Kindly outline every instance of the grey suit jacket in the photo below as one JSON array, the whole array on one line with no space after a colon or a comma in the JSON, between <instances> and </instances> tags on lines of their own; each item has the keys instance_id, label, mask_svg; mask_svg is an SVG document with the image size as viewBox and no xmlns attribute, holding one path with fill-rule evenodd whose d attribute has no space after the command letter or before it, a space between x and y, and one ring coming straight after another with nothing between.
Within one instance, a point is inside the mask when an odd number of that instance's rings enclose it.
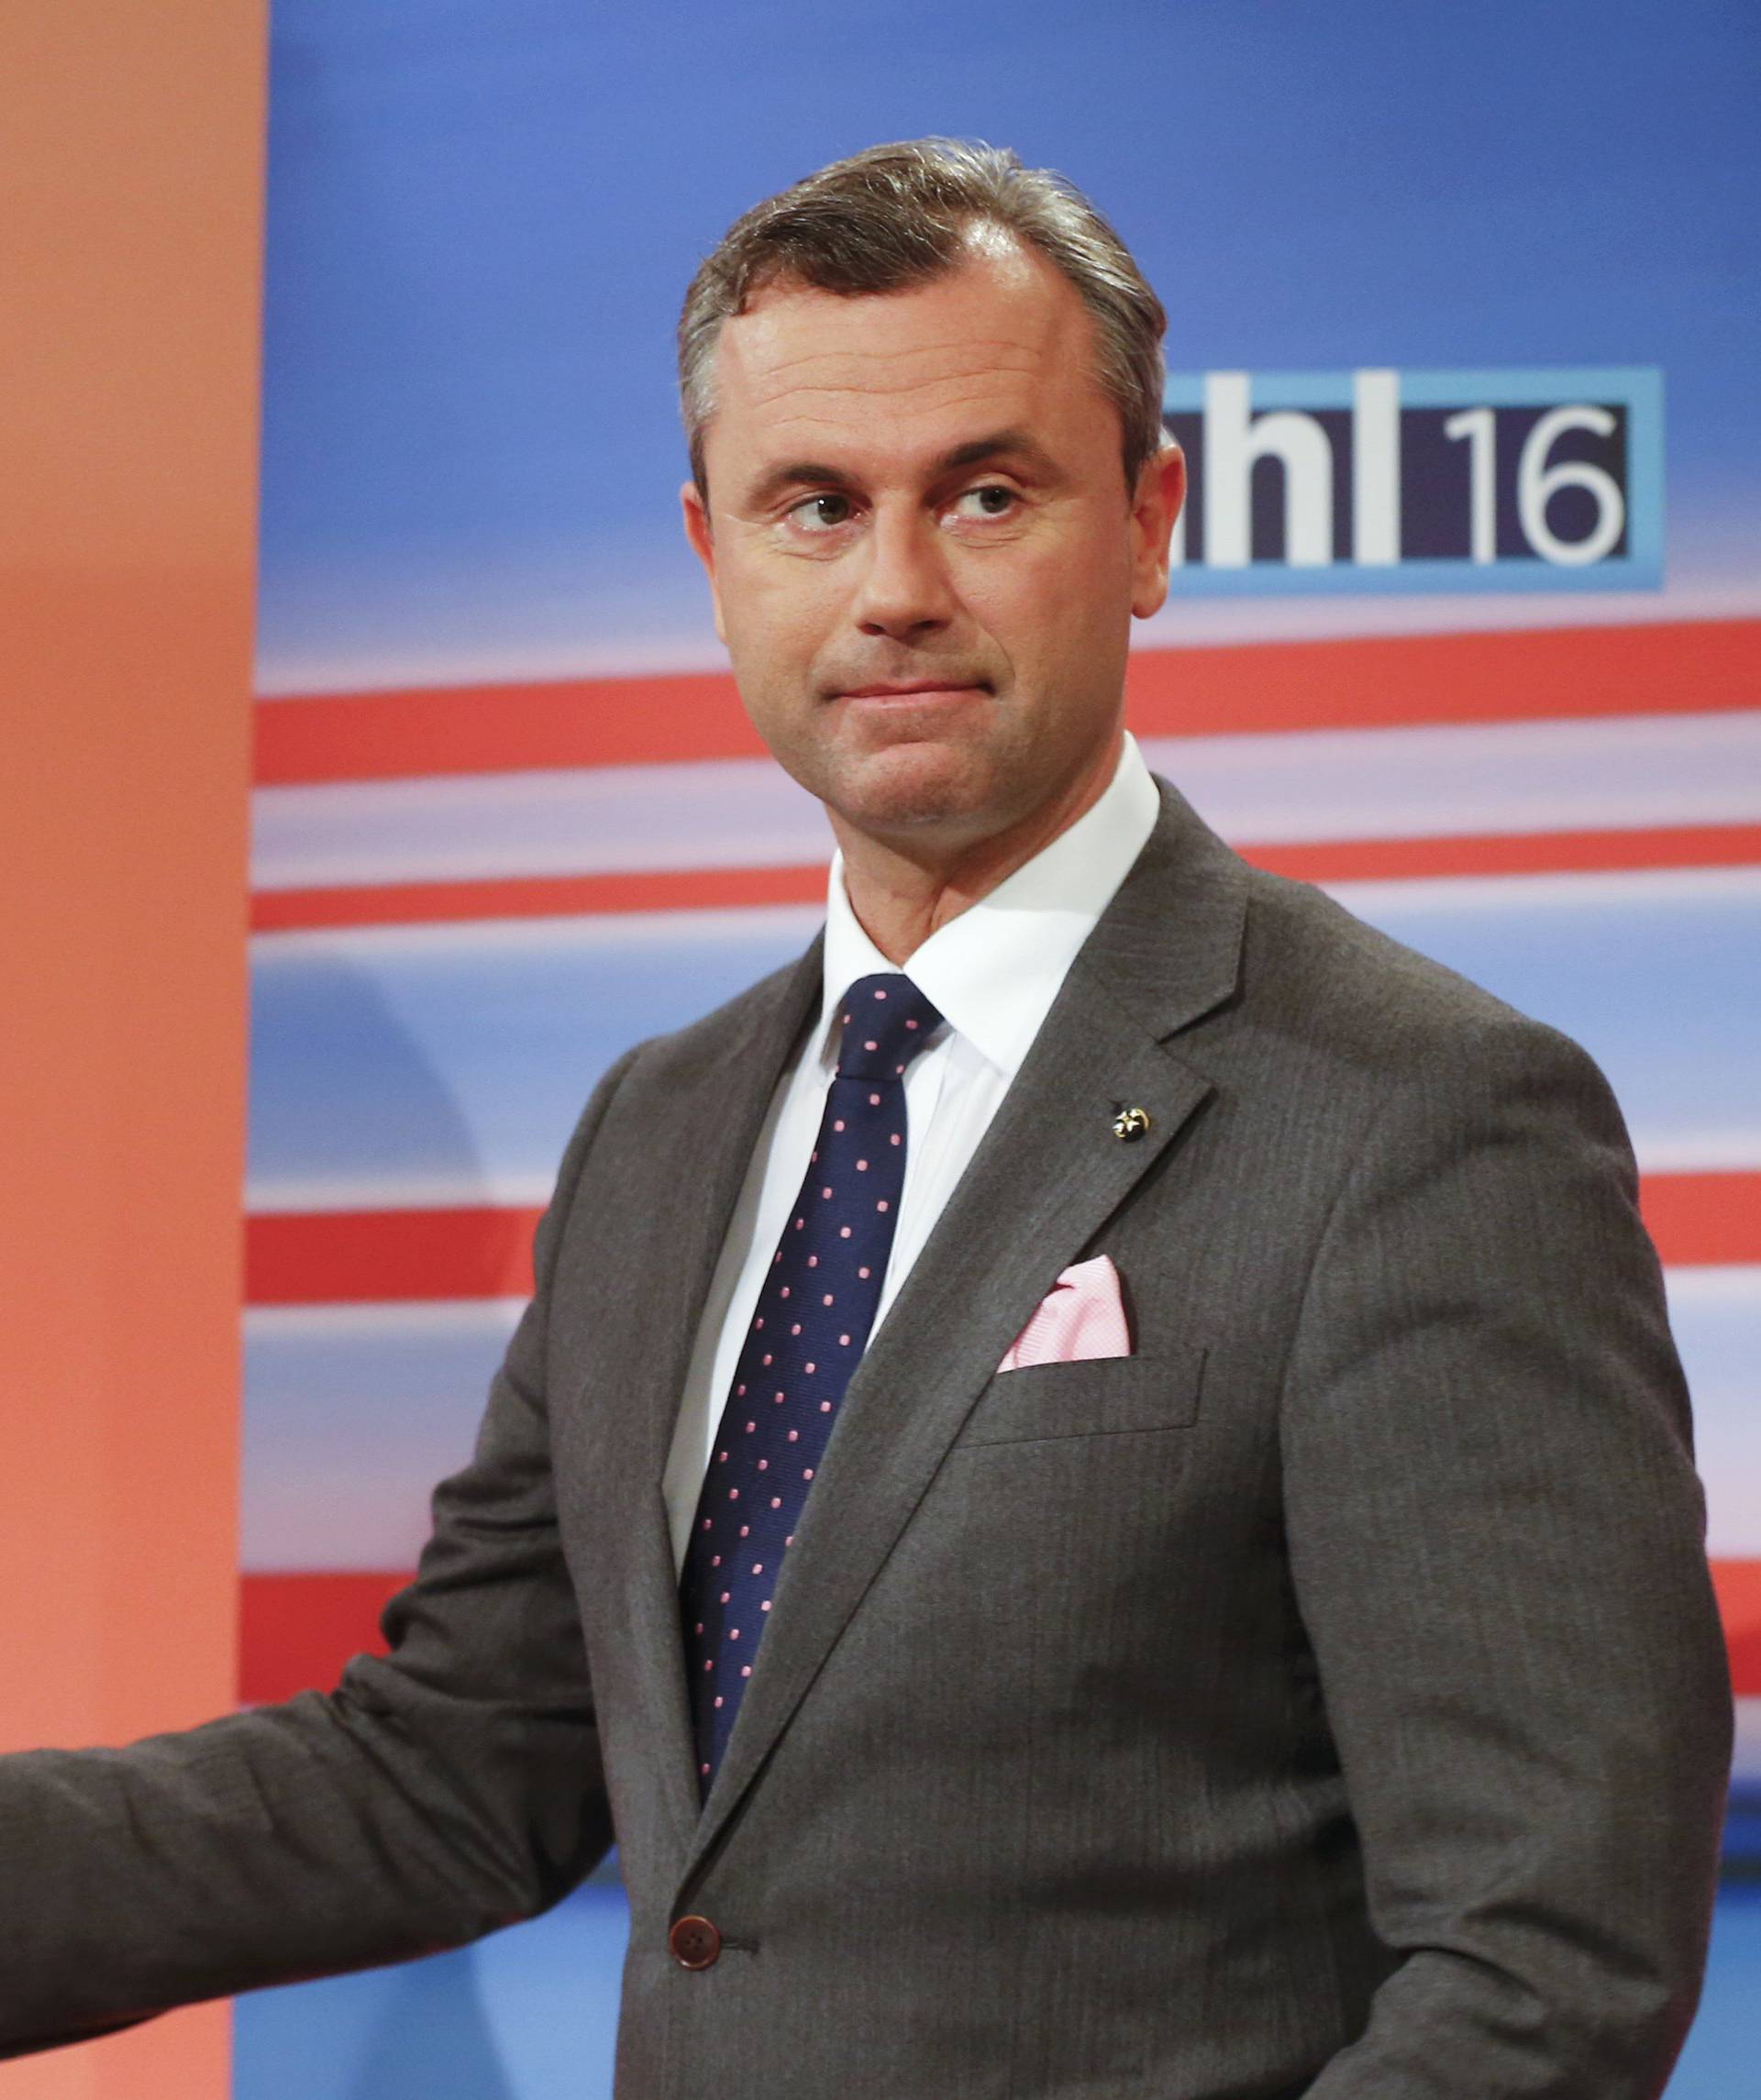
<instances>
[{"instance_id":1,"label":"grey suit jacket","mask_svg":"<svg viewBox=\"0 0 1761 2100\"><path fill-rule=\"evenodd\" d=\"M854 1378L791 1555L727 1757L699 1812L660 1478L700 1305L774 1080L818 1000L818 950L692 1028L629 1054L599 1087L572 1141L537 1243L538 1290L494 1385L473 1465L440 1488L419 1579L387 1613L393 1657L353 1663L339 1688L114 1752L34 1752L0 1764L0 2049L38 2048L189 1998L458 1943L556 1901L617 1836L632 1907L617 2081L621 2099L1055 2100L1634 2100L1659 2091L1695 2004L1714 1876L1730 1710L1683 1394L1618 1112L1583 1054L1300 887L1247 870L1167 789L1162 822L1080 958L969 1170ZM1125 1279L1134 1355L992 1374L1060 1269L1102 1251ZM690 1973L668 1953L670 1924L692 1912L720 1927L721 1959ZM1121 1105L1148 1111L1141 1143L1113 1136Z\"/></svg>"}]
</instances>

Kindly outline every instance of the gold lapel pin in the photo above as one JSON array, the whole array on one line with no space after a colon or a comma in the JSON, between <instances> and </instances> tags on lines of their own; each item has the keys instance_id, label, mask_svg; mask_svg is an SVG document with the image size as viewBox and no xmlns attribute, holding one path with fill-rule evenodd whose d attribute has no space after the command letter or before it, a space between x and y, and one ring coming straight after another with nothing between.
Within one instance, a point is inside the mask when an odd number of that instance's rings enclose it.
<instances>
[{"instance_id":1,"label":"gold lapel pin","mask_svg":"<svg viewBox=\"0 0 1761 2100\"><path fill-rule=\"evenodd\" d=\"M1137 1105L1122 1108L1112 1119L1111 1128L1116 1138L1123 1142L1135 1142L1142 1138L1151 1128L1151 1119L1146 1111Z\"/></svg>"}]
</instances>

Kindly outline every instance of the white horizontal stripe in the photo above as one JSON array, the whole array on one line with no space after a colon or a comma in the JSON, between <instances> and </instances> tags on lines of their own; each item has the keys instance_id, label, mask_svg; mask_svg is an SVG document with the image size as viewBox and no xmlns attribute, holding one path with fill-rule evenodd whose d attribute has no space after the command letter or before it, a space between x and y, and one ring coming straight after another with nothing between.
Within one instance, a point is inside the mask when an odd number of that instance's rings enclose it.
<instances>
[{"instance_id":1,"label":"white horizontal stripe","mask_svg":"<svg viewBox=\"0 0 1761 2100\"><path fill-rule=\"evenodd\" d=\"M1761 1109L1745 1122L1733 1120L1712 1130L1648 1131L1637 1127L1629 1132L1641 1171L1647 1174L1704 1173L1761 1169Z\"/></svg>"},{"instance_id":2,"label":"white horizontal stripe","mask_svg":"<svg viewBox=\"0 0 1761 2100\"><path fill-rule=\"evenodd\" d=\"M1269 844L1742 823L1761 820L1761 712L1371 730L1335 730L1195 739L1145 739L1144 751L1151 767L1177 782L1213 824L1234 842Z\"/></svg>"},{"instance_id":3,"label":"white horizontal stripe","mask_svg":"<svg viewBox=\"0 0 1761 2100\"><path fill-rule=\"evenodd\" d=\"M415 881L828 863L833 843L821 806L769 759L748 759L539 771L259 790L253 799L252 884L260 890Z\"/></svg>"},{"instance_id":4,"label":"white horizontal stripe","mask_svg":"<svg viewBox=\"0 0 1761 2100\"><path fill-rule=\"evenodd\" d=\"M1761 591L1753 569L1750 520L1704 537L1684 561L1683 529L1672 524L1671 568L1679 571L1660 591L1598 593L1593 602L1572 591L1418 593L1214 597L1174 593L1162 612L1134 628L1133 647L1146 649L1262 644L1270 640L1363 639L1384 635L1445 635L1573 626L1647 625L1661 622L1751 617L1761 611Z\"/></svg>"},{"instance_id":5,"label":"white horizontal stripe","mask_svg":"<svg viewBox=\"0 0 1761 2100\"><path fill-rule=\"evenodd\" d=\"M492 1335L506 1341L526 1302L516 1297L256 1307L245 1310L242 1332L248 1344L277 1345L297 1341L346 1343L378 1342L388 1338Z\"/></svg>"},{"instance_id":6,"label":"white horizontal stripe","mask_svg":"<svg viewBox=\"0 0 1761 2100\"><path fill-rule=\"evenodd\" d=\"M1707 1499L1707 1551L1716 1557L1761 1558L1761 1264L1671 1269L1666 1277L1671 1324L1688 1379L1693 1408L1697 1462Z\"/></svg>"},{"instance_id":7,"label":"white horizontal stripe","mask_svg":"<svg viewBox=\"0 0 1761 2100\"><path fill-rule=\"evenodd\" d=\"M548 915L527 919L459 921L310 929L253 935L249 944L258 960L275 967L327 960L370 969L381 963L426 962L443 967L450 958L468 964L482 958L574 956L586 953L636 956L766 937L803 948L825 921L824 903L719 906L703 910Z\"/></svg>"},{"instance_id":8,"label":"white horizontal stripe","mask_svg":"<svg viewBox=\"0 0 1761 2100\"><path fill-rule=\"evenodd\" d=\"M359 1176L295 1177L284 1177L252 1181L248 1192L250 1216L368 1211L467 1209L541 1208L548 1201L555 1177L540 1173L519 1175L414 1175L367 1180Z\"/></svg>"},{"instance_id":9,"label":"white horizontal stripe","mask_svg":"<svg viewBox=\"0 0 1761 2100\"><path fill-rule=\"evenodd\" d=\"M1676 908L1696 902L1751 904L1761 902L1761 866L1730 868L1569 871L1519 875L1475 875L1331 882L1321 886L1353 912L1368 918L1410 908L1422 909L1428 918L1494 912L1512 915L1514 923L1524 912L1541 908L1600 912L1611 910L1644 914L1647 909Z\"/></svg>"},{"instance_id":10,"label":"white horizontal stripe","mask_svg":"<svg viewBox=\"0 0 1761 2100\"><path fill-rule=\"evenodd\" d=\"M1761 1697L1748 1697L1735 1699L1735 1739L1732 1778L1750 1784L1761 1783Z\"/></svg>"},{"instance_id":11,"label":"white horizontal stripe","mask_svg":"<svg viewBox=\"0 0 1761 2100\"><path fill-rule=\"evenodd\" d=\"M1143 740L1149 765L1178 783L1212 823L1235 842L1266 844L1761 822L1761 711L1733 713ZM264 789L254 796L253 882L260 890L583 874L812 864L829 857L831 839L819 804L770 761L756 758Z\"/></svg>"},{"instance_id":12,"label":"white horizontal stripe","mask_svg":"<svg viewBox=\"0 0 1761 2100\"><path fill-rule=\"evenodd\" d=\"M1665 1275L1672 1315L1721 1312L1738 1307L1752 1309L1761 1322L1761 1264L1727 1264L1709 1266L1671 1267ZM1761 1351L1756 1352L1754 1366L1757 1382L1761 1385Z\"/></svg>"}]
</instances>

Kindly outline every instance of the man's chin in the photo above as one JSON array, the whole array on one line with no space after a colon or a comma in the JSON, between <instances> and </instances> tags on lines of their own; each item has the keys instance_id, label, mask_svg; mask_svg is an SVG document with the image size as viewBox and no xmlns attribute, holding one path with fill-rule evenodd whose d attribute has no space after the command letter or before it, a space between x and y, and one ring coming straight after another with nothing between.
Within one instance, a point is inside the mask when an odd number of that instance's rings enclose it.
<instances>
[{"instance_id":1,"label":"man's chin","mask_svg":"<svg viewBox=\"0 0 1761 2100\"><path fill-rule=\"evenodd\" d=\"M969 751L921 741L867 755L840 766L821 796L836 817L861 833L885 839L943 832L958 837L981 836L1009 822L1009 813L993 807L999 800L995 771Z\"/></svg>"}]
</instances>

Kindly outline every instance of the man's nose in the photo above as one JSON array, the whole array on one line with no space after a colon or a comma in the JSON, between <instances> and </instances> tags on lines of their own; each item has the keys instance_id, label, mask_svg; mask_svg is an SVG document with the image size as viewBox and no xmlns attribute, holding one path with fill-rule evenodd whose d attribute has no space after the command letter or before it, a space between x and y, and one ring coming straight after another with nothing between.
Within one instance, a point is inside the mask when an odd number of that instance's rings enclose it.
<instances>
[{"instance_id":1,"label":"man's nose","mask_svg":"<svg viewBox=\"0 0 1761 2100\"><path fill-rule=\"evenodd\" d=\"M915 511L910 514L877 514L868 536L864 563L851 611L853 619L864 633L900 640L918 638L947 625L954 613L955 595L940 531L935 521Z\"/></svg>"}]
</instances>

